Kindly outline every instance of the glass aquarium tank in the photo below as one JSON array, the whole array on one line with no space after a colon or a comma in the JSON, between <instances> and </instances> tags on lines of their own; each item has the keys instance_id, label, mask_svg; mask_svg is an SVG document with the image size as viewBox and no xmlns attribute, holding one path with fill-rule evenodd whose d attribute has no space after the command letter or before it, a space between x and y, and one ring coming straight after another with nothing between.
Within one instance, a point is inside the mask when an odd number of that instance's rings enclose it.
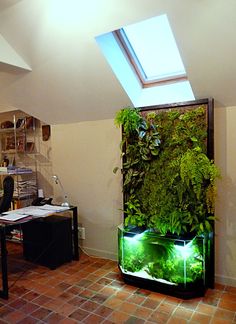
<instances>
[{"instance_id":1,"label":"glass aquarium tank","mask_svg":"<svg viewBox=\"0 0 236 324\"><path fill-rule=\"evenodd\" d=\"M124 228L122 224L118 227L119 267L125 281L129 283L182 298L191 298L204 295L205 290L207 254L209 242L208 238L204 236L198 236L182 238L172 235L162 235L152 230L143 230L139 228Z\"/></svg>"}]
</instances>

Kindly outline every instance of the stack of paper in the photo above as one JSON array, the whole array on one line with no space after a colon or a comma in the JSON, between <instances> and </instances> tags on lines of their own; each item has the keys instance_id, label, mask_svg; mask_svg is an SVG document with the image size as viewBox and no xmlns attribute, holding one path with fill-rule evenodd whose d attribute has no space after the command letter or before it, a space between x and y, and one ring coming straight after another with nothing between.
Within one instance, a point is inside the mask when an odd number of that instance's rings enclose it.
<instances>
[{"instance_id":1,"label":"stack of paper","mask_svg":"<svg viewBox=\"0 0 236 324\"><path fill-rule=\"evenodd\" d=\"M69 209L69 207L50 205L46 205L42 206L30 206L6 212L1 215L0 216L0 220L15 221L23 218L28 216L39 217L44 217L50 215L50 214L59 212L64 211Z\"/></svg>"},{"instance_id":2,"label":"stack of paper","mask_svg":"<svg viewBox=\"0 0 236 324\"><path fill-rule=\"evenodd\" d=\"M29 216L28 214L23 214L13 213L9 213L11 214L1 215L0 217L0 221L12 221L14 222Z\"/></svg>"},{"instance_id":3,"label":"stack of paper","mask_svg":"<svg viewBox=\"0 0 236 324\"><path fill-rule=\"evenodd\" d=\"M46 210L52 212L57 212L64 211L69 209L69 207L63 206L59 206L46 204L42 206L39 206L39 208L46 211Z\"/></svg>"}]
</instances>

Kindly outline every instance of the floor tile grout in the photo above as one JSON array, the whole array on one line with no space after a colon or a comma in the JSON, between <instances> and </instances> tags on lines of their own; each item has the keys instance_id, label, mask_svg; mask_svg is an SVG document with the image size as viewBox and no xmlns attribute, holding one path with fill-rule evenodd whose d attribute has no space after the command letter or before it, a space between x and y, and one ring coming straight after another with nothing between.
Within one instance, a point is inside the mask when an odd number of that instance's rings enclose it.
<instances>
[{"instance_id":1,"label":"floor tile grout","mask_svg":"<svg viewBox=\"0 0 236 324\"><path fill-rule=\"evenodd\" d=\"M165 323L169 324L196 323L222 324L232 323L236 324L236 288L219 285L214 289L208 289L204 297L186 300L169 296L128 285L121 278L116 262L107 259L95 258L82 254L80 260L65 264L55 270L51 270L45 267L22 260L22 253L20 245L8 243L9 261L10 296L8 301L0 300L0 323L15 323L20 324L43 323L59 323L63 324L78 323L99 323L106 324L113 323L138 324ZM19 265L24 267L28 270L22 275Z\"/></svg>"}]
</instances>

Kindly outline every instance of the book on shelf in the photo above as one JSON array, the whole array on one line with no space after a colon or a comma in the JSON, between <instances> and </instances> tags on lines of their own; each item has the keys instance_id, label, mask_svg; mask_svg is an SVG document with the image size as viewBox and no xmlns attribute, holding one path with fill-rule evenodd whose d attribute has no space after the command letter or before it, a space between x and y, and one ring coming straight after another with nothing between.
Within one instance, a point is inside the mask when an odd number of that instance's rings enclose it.
<instances>
[{"instance_id":1,"label":"book on shelf","mask_svg":"<svg viewBox=\"0 0 236 324\"><path fill-rule=\"evenodd\" d=\"M8 171L8 167L5 167L1 166L0 168L0 172L2 172L7 173Z\"/></svg>"},{"instance_id":2,"label":"book on shelf","mask_svg":"<svg viewBox=\"0 0 236 324\"><path fill-rule=\"evenodd\" d=\"M31 168L21 167L11 166L7 166L9 167L0 167L0 173L15 174L22 174L29 173L29 174L33 172Z\"/></svg>"},{"instance_id":3,"label":"book on shelf","mask_svg":"<svg viewBox=\"0 0 236 324\"><path fill-rule=\"evenodd\" d=\"M37 194L37 188L36 179L31 179L27 180L16 180L15 184L14 195L20 197L26 197L30 195L34 196L35 195Z\"/></svg>"}]
</instances>

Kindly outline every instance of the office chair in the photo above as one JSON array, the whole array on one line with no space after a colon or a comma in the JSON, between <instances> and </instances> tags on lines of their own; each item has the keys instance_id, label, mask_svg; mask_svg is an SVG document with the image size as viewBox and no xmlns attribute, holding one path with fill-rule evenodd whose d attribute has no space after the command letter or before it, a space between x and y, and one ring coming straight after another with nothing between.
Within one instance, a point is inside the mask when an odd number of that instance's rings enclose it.
<instances>
[{"instance_id":1,"label":"office chair","mask_svg":"<svg viewBox=\"0 0 236 324\"><path fill-rule=\"evenodd\" d=\"M3 196L0 201L0 214L4 212L8 211L11 206L11 202L13 197L14 187L14 179L10 176L6 176L3 181Z\"/></svg>"}]
</instances>

